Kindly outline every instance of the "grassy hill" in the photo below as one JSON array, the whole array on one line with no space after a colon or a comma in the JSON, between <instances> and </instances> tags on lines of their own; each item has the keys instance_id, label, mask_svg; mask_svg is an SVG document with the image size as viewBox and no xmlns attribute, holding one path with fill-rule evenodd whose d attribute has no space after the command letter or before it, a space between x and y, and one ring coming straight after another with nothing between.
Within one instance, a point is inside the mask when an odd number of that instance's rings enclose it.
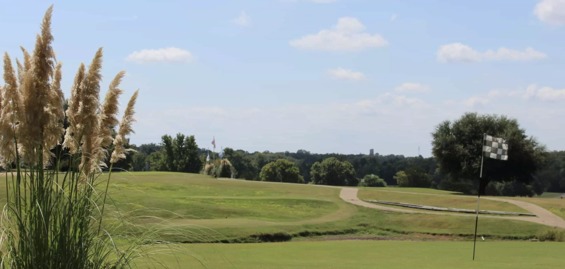
<instances>
[{"instance_id":1,"label":"grassy hill","mask_svg":"<svg viewBox=\"0 0 565 269\"><path fill-rule=\"evenodd\" d=\"M354 206L339 199L339 188L323 186L216 179L204 175L160 172L140 172L136 173L113 173L110 189L111 198L108 222L115 234L126 236L142 236L155 241L182 242L245 242L278 241L305 238L318 235L331 235L343 238L416 238L426 235L469 236L473 234L474 216L444 216L421 214L407 214L386 212ZM474 200L470 197L433 190L401 189L378 189L366 188L361 191L361 196L366 197L387 191L387 199L436 204L447 203L451 206L460 203L465 207L471 205ZM506 238L529 238L544 230L542 226L525 222L486 218L481 218L479 233L487 237ZM489 201L482 205L481 209L520 211L520 209L500 202Z\"/></svg>"}]
</instances>

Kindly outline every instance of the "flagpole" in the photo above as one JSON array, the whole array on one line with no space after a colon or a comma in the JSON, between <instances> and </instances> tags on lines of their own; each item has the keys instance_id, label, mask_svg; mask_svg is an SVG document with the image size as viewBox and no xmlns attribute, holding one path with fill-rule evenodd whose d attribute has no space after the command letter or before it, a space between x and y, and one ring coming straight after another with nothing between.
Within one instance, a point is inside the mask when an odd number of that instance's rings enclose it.
<instances>
[{"instance_id":1,"label":"flagpole","mask_svg":"<svg viewBox=\"0 0 565 269\"><path fill-rule=\"evenodd\" d=\"M480 174L478 188L477 204L476 209L476 216L475 220L474 237L473 252L473 256L472 260L474 261L475 257L476 244L477 232L478 225L479 211L480 196L481 186L482 176L483 172L484 156L483 148L482 148L481 149L481 161ZM482 145L484 148L486 134L483 134L483 138Z\"/></svg>"}]
</instances>

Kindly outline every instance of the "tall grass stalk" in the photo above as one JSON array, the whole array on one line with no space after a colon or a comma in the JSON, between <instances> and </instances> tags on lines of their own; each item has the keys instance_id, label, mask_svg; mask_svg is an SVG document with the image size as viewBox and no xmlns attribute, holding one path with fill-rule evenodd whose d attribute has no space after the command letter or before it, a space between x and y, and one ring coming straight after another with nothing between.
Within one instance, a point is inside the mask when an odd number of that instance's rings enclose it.
<instances>
[{"instance_id":1,"label":"tall grass stalk","mask_svg":"<svg viewBox=\"0 0 565 269\"><path fill-rule=\"evenodd\" d=\"M68 107L65 112L63 94L60 88L61 76L61 64L57 62L52 47L51 23L52 7L49 7L44 17L34 50L31 54L23 48L24 58L23 64L17 61L17 75L8 54L4 54L4 86L0 87L0 155L5 174L7 202L2 211L0 227L2 233L0 238L1 268L75 269L82 268L128 268L135 253L130 249L121 251L103 226L104 204L106 200L111 174L104 180L100 180L101 171L109 154L108 147L113 147L111 164L125 157L124 138L132 131L133 109L137 96L136 91L128 105L116 136L111 136L117 124L118 97L122 92L118 87L124 73L120 72L111 84L103 105L98 101L101 77L102 49L98 50L88 69L81 65L75 79ZM63 158L67 161L68 169L64 172L59 171ZM100 182L106 185L99 188Z\"/></svg>"}]
</instances>

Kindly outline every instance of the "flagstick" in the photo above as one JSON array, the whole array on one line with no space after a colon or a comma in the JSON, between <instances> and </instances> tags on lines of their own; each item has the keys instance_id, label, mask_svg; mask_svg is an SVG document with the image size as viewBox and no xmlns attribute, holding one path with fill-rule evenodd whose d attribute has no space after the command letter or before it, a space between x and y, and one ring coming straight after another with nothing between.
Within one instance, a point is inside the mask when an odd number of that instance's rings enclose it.
<instances>
[{"instance_id":1,"label":"flagstick","mask_svg":"<svg viewBox=\"0 0 565 269\"><path fill-rule=\"evenodd\" d=\"M479 178L477 202L476 213L475 225L474 234L473 255L473 262L475 258L476 243L477 233L478 222L479 212L480 195L481 185L483 170L484 156L483 149L481 149L481 159L480 176ZM486 134L484 134L483 139L483 144L484 146L484 142Z\"/></svg>"}]
</instances>

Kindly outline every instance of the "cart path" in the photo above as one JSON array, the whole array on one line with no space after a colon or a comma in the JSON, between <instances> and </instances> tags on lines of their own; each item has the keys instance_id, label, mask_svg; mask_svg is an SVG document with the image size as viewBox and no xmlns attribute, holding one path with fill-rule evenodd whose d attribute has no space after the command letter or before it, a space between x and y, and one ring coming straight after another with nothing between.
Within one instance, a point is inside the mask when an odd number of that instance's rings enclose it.
<instances>
[{"instance_id":1,"label":"cart path","mask_svg":"<svg viewBox=\"0 0 565 269\"><path fill-rule=\"evenodd\" d=\"M483 199L486 199L511 203L524 209L537 216L535 217L525 217L503 216L495 216L481 215L481 217L492 218L527 221L558 228L565 229L565 220L559 217L547 210L539 206L527 202L501 198L483 197ZM475 216L453 213L430 212L430 211L408 209L385 206L367 202L360 200L357 195L359 189L355 188L341 188L340 194L340 198L345 201L352 204L369 208L372 208L385 211L389 211L402 213L419 214L451 215L473 217Z\"/></svg>"},{"instance_id":2,"label":"cart path","mask_svg":"<svg viewBox=\"0 0 565 269\"><path fill-rule=\"evenodd\" d=\"M534 204L523 201L502 198L496 197L483 197L483 199L505 202L513 204L522 208L528 211L537 216L538 217L534 218L538 220L534 222L543 224L547 226L556 227L560 228L565 229L565 220L556 215L542 207Z\"/></svg>"}]
</instances>

